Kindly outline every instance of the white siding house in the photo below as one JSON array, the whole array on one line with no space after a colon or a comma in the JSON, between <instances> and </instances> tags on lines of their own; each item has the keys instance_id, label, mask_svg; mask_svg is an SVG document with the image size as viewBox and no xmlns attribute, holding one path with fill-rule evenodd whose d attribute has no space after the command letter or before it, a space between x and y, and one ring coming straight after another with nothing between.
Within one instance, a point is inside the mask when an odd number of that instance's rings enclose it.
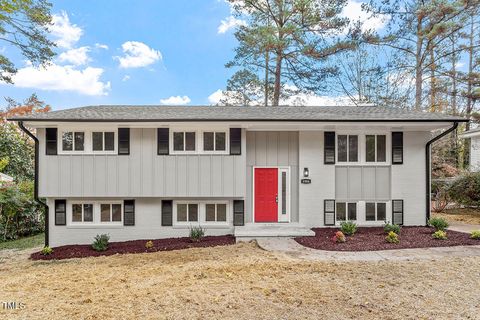
<instances>
[{"instance_id":1,"label":"white siding house","mask_svg":"<svg viewBox=\"0 0 480 320\"><path fill-rule=\"evenodd\" d=\"M470 157L469 161L470 165L469 167L470 171L480 171L480 128L476 128L471 130L467 131L462 134L462 137L466 139L470 139Z\"/></svg>"},{"instance_id":2,"label":"white siding house","mask_svg":"<svg viewBox=\"0 0 480 320\"><path fill-rule=\"evenodd\" d=\"M96 234L109 233L112 241L188 236L190 227L200 225L211 235L231 234L244 239L273 235L284 236L311 235L311 227L331 227L351 219L364 226L379 226L387 221L407 225L424 225L429 214L429 145L438 130L454 130L457 124L466 120L451 116L373 107L266 107L110 106L92 106L14 118L29 133L34 130L37 144L37 198L45 198L49 213L47 233L50 246L91 243Z\"/></svg>"}]
</instances>

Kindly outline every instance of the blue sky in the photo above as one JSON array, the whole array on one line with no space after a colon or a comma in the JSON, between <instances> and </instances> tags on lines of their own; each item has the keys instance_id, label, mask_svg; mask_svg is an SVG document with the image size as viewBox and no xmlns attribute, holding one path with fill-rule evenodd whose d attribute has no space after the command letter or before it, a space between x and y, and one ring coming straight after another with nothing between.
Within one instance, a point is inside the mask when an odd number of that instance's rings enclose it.
<instances>
[{"instance_id":1,"label":"blue sky","mask_svg":"<svg viewBox=\"0 0 480 320\"><path fill-rule=\"evenodd\" d=\"M232 71L225 68L224 64L232 58L235 45L233 29L218 29L230 15L230 7L223 0L129 1L122 0L84 1L52 1L55 26L52 30L52 39L58 42L57 55L49 70L38 71L28 65L19 54L11 48L3 48L7 56L12 57L20 71L15 80L15 85L0 85L0 95L22 100L35 92L55 109L59 109L92 104L152 104L169 103L210 104L209 96L216 91L223 88Z\"/></svg>"}]
</instances>

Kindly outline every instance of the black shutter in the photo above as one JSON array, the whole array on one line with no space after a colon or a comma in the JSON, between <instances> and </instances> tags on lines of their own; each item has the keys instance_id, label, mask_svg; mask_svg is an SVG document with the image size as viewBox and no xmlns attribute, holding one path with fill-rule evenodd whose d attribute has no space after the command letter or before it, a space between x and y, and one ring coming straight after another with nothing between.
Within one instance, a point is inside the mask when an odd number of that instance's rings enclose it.
<instances>
[{"instance_id":1,"label":"black shutter","mask_svg":"<svg viewBox=\"0 0 480 320\"><path fill-rule=\"evenodd\" d=\"M241 155L241 128L230 128L230 155Z\"/></svg>"},{"instance_id":2,"label":"black shutter","mask_svg":"<svg viewBox=\"0 0 480 320\"><path fill-rule=\"evenodd\" d=\"M135 200L124 200L124 226L134 226L135 224Z\"/></svg>"},{"instance_id":3,"label":"black shutter","mask_svg":"<svg viewBox=\"0 0 480 320\"><path fill-rule=\"evenodd\" d=\"M66 200L55 200L55 225L66 225Z\"/></svg>"},{"instance_id":4,"label":"black shutter","mask_svg":"<svg viewBox=\"0 0 480 320\"><path fill-rule=\"evenodd\" d=\"M128 128L119 128L118 131L118 155L129 155L130 153L130 129Z\"/></svg>"},{"instance_id":5,"label":"black shutter","mask_svg":"<svg viewBox=\"0 0 480 320\"><path fill-rule=\"evenodd\" d=\"M233 211L234 217L233 222L234 226L243 226L244 224L244 200L234 200L233 203Z\"/></svg>"},{"instance_id":6,"label":"black shutter","mask_svg":"<svg viewBox=\"0 0 480 320\"><path fill-rule=\"evenodd\" d=\"M403 200L392 200L392 223L395 224L399 225L403 225L404 221L403 222L404 216L404 204Z\"/></svg>"},{"instance_id":7,"label":"black shutter","mask_svg":"<svg viewBox=\"0 0 480 320\"><path fill-rule=\"evenodd\" d=\"M46 146L46 155L57 155L57 128L46 128L45 130L45 134L46 140L45 138Z\"/></svg>"},{"instance_id":8,"label":"black shutter","mask_svg":"<svg viewBox=\"0 0 480 320\"><path fill-rule=\"evenodd\" d=\"M335 132L324 132L324 164L335 164Z\"/></svg>"},{"instance_id":9,"label":"black shutter","mask_svg":"<svg viewBox=\"0 0 480 320\"><path fill-rule=\"evenodd\" d=\"M169 153L169 128L158 128L157 131L157 154L160 155L168 155Z\"/></svg>"},{"instance_id":10,"label":"black shutter","mask_svg":"<svg viewBox=\"0 0 480 320\"><path fill-rule=\"evenodd\" d=\"M173 201L171 200L162 200L161 225L164 226L172 226L173 218Z\"/></svg>"},{"instance_id":11,"label":"black shutter","mask_svg":"<svg viewBox=\"0 0 480 320\"><path fill-rule=\"evenodd\" d=\"M392 132L392 164L403 164L403 132Z\"/></svg>"},{"instance_id":12,"label":"black shutter","mask_svg":"<svg viewBox=\"0 0 480 320\"><path fill-rule=\"evenodd\" d=\"M324 200L324 225L327 226L331 226L335 225L335 200Z\"/></svg>"}]
</instances>

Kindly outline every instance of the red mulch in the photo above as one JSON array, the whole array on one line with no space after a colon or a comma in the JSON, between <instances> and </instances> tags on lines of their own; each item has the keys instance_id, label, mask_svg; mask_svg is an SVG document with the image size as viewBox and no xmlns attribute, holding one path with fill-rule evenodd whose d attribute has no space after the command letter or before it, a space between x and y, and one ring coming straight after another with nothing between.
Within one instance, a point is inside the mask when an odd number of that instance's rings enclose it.
<instances>
[{"instance_id":1,"label":"red mulch","mask_svg":"<svg viewBox=\"0 0 480 320\"><path fill-rule=\"evenodd\" d=\"M386 235L382 227L360 227L353 236L347 236L347 241L344 243L336 243L332 241L332 238L339 229L335 228L312 228L316 235L309 237L298 237L294 239L300 244L311 248L332 251L366 251L387 250L411 248L443 247L465 245L480 245L480 240L470 239L470 234L447 230L448 240L440 240L432 238L432 234L435 230L429 227L403 227L399 235L400 242L396 244L387 243L385 239Z\"/></svg>"},{"instance_id":2,"label":"red mulch","mask_svg":"<svg viewBox=\"0 0 480 320\"><path fill-rule=\"evenodd\" d=\"M116 254L137 253L141 253L176 250L190 248L219 246L235 244L235 237L231 235L224 236L209 236L205 237L199 242L192 242L189 237L177 238L172 238L153 240L152 241L154 245L152 249L146 249L145 245L148 240L138 240L122 242L115 242L109 243L108 249L102 252L98 252L92 249L91 245L68 245L53 248L53 253L49 255L43 255L39 252L34 253L31 255L31 259L36 260L57 260L73 258L93 257L100 256L107 256Z\"/></svg>"}]
</instances>

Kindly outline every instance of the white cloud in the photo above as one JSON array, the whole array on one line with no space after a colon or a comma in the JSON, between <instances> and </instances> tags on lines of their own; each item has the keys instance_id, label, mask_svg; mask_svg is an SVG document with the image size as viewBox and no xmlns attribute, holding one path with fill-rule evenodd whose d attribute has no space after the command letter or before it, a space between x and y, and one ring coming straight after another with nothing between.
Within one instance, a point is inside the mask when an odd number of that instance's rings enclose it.
<instances>
[{"instance_id":1,"label":"white cloud","mask_svg":"<svg viewBox=\"0 0 480 320\"><path fill-rule=\"evenodd\" d=\"M52 15L52 24L49 28L50 32L55 39L56 44L60 47L69 49L79 40L83 33L83 30L75 24L71 24L68 16L66 12L62 11L60 14L56 14Z\"/></svg>"},{"instance_id":2,"label":"white cloud","mask_svg":"<svg viewBox=\"0 0 480 320\"><path fill-rule=\"evenodd\" d=\"M223 20L222 20L220 25L219 26L217 31L219 34L223 34L227 32L228 30L233 29L239 26L246 26L247 24L245 20L238 19L233 16L230 16Z\"/></svg>"},{"instance_id":3,"label":"white cloud","mask_svg":"<svg viewBox=\"0 0 480 320\"><path fill-rule=\"evenodd\" d=\"M95 43L95 47L101 49L107 50L109 49L108 45L99 43Z\"/></svg>"},{"instance_id":4,"label":"white cloud","mask_svg":"<svg viewBox=\"0 0 480 320\"><path fill-rule=\"evenodd\" d=\"M91 49L87 46L86 46L78 48L74 49L73 49L63 52L59 55L59 59L61 62L65 62L70 63L74 65L83 65L90 61L90 58L88 57L88 53Z\"/></svg>"},{"instance_id":5,"label":"white cloud","mask_svg":"<svg viewBox=\"0 0 480 320\"><path fill-rule=\"evenodd\" d=\"M171 96L171 97L164 99L162 99L160 100L161 104L168 105L185 105L191 102L191 99L187 96Z\"/></svg>"},{"instance_id":6,"label":"white cloud","mask_svg":"<svg viewBox=\"0 0 480 320\"><path fill-rule=\"evenodd\" d=\"M141 42L133 41L128 41L122 44L122 49L126 56L120 57L115 57L119 60L121 68L133 68L144 67L154 63L162 58L161 52L153 49Z\"/></svg>"},{"instance_id":7,"label":"white cloud","mask_svg":"<svg viewBox=\"0 0 480 320\"><path fill-rule=\"evenodd\" d=\"M390 15L381 15L374 17L369 13L362 10L362 6L363 2L358 2L354 0L349 0L346 5L343 9L341 16L349 19L351 24L352 24L358 21L362 22L362 31L372 30L377 31L381 30L388 22L390 19Z\"/></svg>"},{"instance_id":8,"label":"white cloud","mask_svg":"<svg viewBox=\"0 0 480 320\"><path fill-rule=\"evenodd\" d=\"M224 91L223 91L220 89L219 89L214 92L208 97L208 100L210 104L218 104L225 96Z\"/></svg>"},{"instance_id":9,"label":"white cloud","mask_svg":"<svg viewBox=\"0 0 480 320\"><path fill-rule=\"evenodd\" d=\"M61 66L54 64L45 67L35 68L30 64L23 68L20 68L16 74L12 78L15 87L30 88L55 91L70 91L82 94L95 96L102 95L107 95L110 88L110 82L102 82L100 78L104 71L102 68L98 68L88 67L82 70L78 70L71 66Z\"/></svg>"},{"instance_id":10,"label":"white cloud","mask_svg":"<svg viewBox=\"0 0 480 320\"><path fill-rule=\"evenodd\" d=\"M130 78L130 76L129 75L125 75L122 79L122 82L125 82L129 80Z\"/></svg>"}]
</instances>

